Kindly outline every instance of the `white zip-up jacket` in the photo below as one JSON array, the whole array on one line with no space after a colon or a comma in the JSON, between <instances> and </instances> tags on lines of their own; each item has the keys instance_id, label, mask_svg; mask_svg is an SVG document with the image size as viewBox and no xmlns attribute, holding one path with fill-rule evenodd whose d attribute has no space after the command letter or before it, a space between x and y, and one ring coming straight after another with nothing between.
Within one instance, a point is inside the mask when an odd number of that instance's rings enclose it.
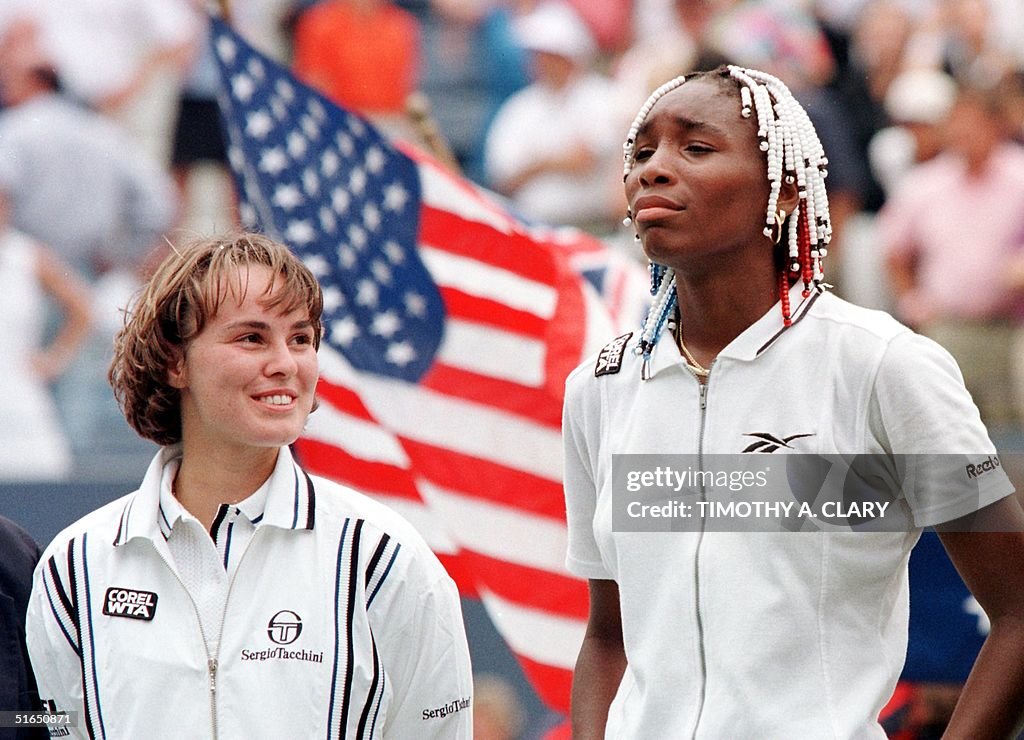
<instances>
[{"instance_id":1,"label":"white zip-up jacket","mask_svg":"<svg viewBox=\"0 0 1024 740\"><path fill-rule=\"evenodd\" d=\"M579 367L567 380L564 432L566 459L565 482L569 531L568 568L581 577L617 581L628 668L609 712L606 738L677 740L828 738L839 740L886 737L876 718L892 692L906 657L908 618L907 560L922 528L961 517L1012 493L1013 487L996 463L994 448L951 357L942 348L880 312L858 308L828 293L801 302L799 284L791 294L794 323L784 330L778 304L719 353L704 385L688 369L668 331L652 353L649 380L643 382L635 337L609 345L594 362ZM616 527L613 520L631 498L623 487L616 489L613 463L643 469L646 455L687 455L689 463L740 467L755 459L760 467L784 470L800 456L933 455L936 462L957 464L944 479L922 475L889 509L904 514L905 528L893 531L732 531L714 522L684 531ZM756 500L756 487L732 493L735 501Z\"/></svg>"},{"instance_id":2,"label":"white zip-up jacket","mask_svg":"<svg viewBox=\"0 0 1024 740\"><path fill-rule=\"evenodd\" d=\"M332 482L306 475L283 447L269 483L265 508L231 576L216 649L204 635L196 604L183 585L158 520L161 471L176 451L167 447L152 461L140 489L95 511L59 534L46 550L36 570L27 620L27 639L41 697L52 700L58 709L78 712L72 737L109 738L468 738L472 737L470 664L457 589L429 547L404 519L371 499Z\"/></svg>"}]
</instances>

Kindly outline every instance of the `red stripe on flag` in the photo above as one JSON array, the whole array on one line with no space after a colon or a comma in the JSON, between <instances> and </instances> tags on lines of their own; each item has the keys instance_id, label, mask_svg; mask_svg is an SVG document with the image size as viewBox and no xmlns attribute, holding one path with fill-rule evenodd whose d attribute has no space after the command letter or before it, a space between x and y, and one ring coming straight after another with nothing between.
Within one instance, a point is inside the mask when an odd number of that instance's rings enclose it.
<instances>
[{"instance_id":1,"label":"red stripe on flag","mask_svg":"<svg viewBox=\"0 0 1024 740\"><path fill-rule=\"evenodd\" d=\"M336 409L350 416L376 423L376 419L366 407L357 393L344 386L334 384L321 377L318 382L316 391L318 399L327 403Z\"/></svg>"},{"instance_id":2,"label":"red stripe on flag","mask_svg":"<svg viewBox=\"0 0 1024 740\"><path fill-rule=\"evenodd\" d=\"M485 584L486 589L506 601L562 617L583 620L587 620L589 599L586 581L570 576L533 568L464 549L461 553L464 565L470 569L477 582ZM530 543L523 543L527 548Z\"/></svg>"},{"instance_id":3,"label":"red stripe on flag","mask_svg":"<svg viewBox=\"0 0 1024 740\"><path fill-rule=\"evenodd\" d=\"M562 401L560 397L553 396L550 390L525 386L442 364L435 364L420 381L421 386L444 394L515 414L527 419L552 428L560 427Z\"/></svg>"},{"instance_id":4,"label":"red stripe on flag","mask_svg":"<svg viewBox=\"0 0 1024 740\"><path fill-rule=\"evenodd\" d=\"M560 399L564 397L564 384L566 378L582 360L583 346L587 332L587 307L583 292L582 282L565 260L559 260L559 300L554 314L551 318L547 338L548 350L546 359L545 376L547 380L547 389L551 394Z\"/></svg>"},{"instance_id":5,"label":"red stripe on flag","mask_svg":"<svg viewBox=\"0 0 1024 740\"><path fill-rule=\"evenodd\" d=\"M453 288L440 287L440 291L449 316L491 326L533 338L543 338L547 328L547 320L535 314L515 309L501 302L468 294Z\"/></svg>"},{"instance_id":6,"label":"red stripe on flag","mask_svg":"<svg viewBox=\"0 0 1024 740\"><path fill-rule=\"evenodd\" d=\"M407 470L385 463L370 461L353 456L342 448L312 439L300 438L295 444L297 454L302 465L318 475L343 483L368 494L382 493L417 501L423 501L411 475Z\"/></svg>"},{"instance_id":7,"label":"red stripe on flag","mask_svg":"<svg viewBox=\"0 0 1024 740\"><path fill-rule=\"evenodd\" d=\"M425 206L421 210L420 241L426 245L496 267L536 282L552 284L556 275L552 249L539 244L521 232L503 233L486 224L466 220L450 212Z\"/></svg>"},{"instance_id":8,"label":"red stripe on flag","mask_svg":"<svg viewBox=\"0 0 1024 740\"><path fill-rule=\"evenodd\" d=\"M516 653L515 656L528 680L543 702L549 707L557 711L567 714L569 710L572 679L572 670L541 664Z\"/></svg>"},{"instance_id":9,"label":"red stripe on flag","mask_svg":"<svg viewBox=\"0 0 1024 740\"><path fill-rule=\"evenodd\" d=\"M457 493L550 518L559 523L565 523L564 495L561 482L542 478L520 470L403 437L401 441L417 473L442 488Z\"/></svg>"}]
</instances>

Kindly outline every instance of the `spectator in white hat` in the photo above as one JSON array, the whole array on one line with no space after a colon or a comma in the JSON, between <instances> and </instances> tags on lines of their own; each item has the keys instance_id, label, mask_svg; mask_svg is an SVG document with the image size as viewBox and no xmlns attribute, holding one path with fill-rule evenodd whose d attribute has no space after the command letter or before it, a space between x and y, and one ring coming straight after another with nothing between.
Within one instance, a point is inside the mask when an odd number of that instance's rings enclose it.
<instances>
[{"instance_id":1,"label":"spectator in white hat","mask_svg":"<svg viewBox=\"0 0 1024 740\"><path fill-rule=\"evenodd\" d=\"M515 31L520 44L531 54L533 82L509 98L499 110L489 130L485 146L485 167L489 185L510 198L513 206L526 218L557 225L574 225L598 233L610 233L619 220L621 197L612 186L617 180L612 174L619 168L617 120L611 103L613 84L591 68L598 48L588 27L568 4L548 0L517 21Z\"/></svg>"}]
</instances>

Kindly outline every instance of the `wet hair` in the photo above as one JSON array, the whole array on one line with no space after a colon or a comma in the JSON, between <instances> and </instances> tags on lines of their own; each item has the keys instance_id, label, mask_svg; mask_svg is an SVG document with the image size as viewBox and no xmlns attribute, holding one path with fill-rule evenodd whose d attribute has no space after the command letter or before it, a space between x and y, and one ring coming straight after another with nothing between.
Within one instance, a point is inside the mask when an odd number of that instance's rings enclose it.
<instances>
[{"instance_id":1,"label":"wet hair","mask_svg":"<svg viewBox=\"0 0 1024 740\"><path fill-rule=\"evenodd\" d=\"M114 354L108 376L116 398L127 421L138 434L161 445L173 444L181 441L180 391L169 384L168 372L182 358L190 342L202 332L229 294L244 296L250 266L266 266L276 278L263 297L267 308L287 311L306 309L312 324L314 345L318 349L321 335L322 292L313 274L287 247L259 234L238 233L214 238L205 238L171 251L144 286L125 315L125 320L115 339Z\"/></svg>"},{"instance_id":2,"label":"wet hair","mask_svg":"<svg viewBox=\"0 0 1024 740\"><path fill-rule=\"evenodd\" d=\"M738 114L745 118L755 115L760 149L765 155L770 186L766 209L764 234L778 243L786 230L786 250L778 271L784 325L792 323L788 289L800 279L804 284L803 296L826 289L822 265L831 236L831 226L825 184L827 159L810 119L783 82L772 75L756 70L727 65L713 70L677 77L656 89L641 108L633 122L623 146L625 180L635 163L635 139L652 109L661 98L691 80L707 80L736 94L740 104ZM674 272L671 268L651 262L651 293L654 298L641 332L639 350L647 359L669 320L678 314ZM778 210L778 199L784 182L797 185L799 200L794 213L788 215Z\"/></svg>"}]
</instances>

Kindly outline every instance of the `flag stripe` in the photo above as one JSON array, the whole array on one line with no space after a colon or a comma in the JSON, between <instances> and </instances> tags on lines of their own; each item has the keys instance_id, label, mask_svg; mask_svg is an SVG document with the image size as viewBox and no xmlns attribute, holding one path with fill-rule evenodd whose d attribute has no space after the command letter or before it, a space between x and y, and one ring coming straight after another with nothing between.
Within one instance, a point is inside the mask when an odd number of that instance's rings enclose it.
<instances>
[{"instance_id":1,"label":"flag stripe","mask_svg":"<svg viewBox=\"0 0 1024 740\"><path fill-rule=\"evenodd\" d=\"M443 365L435 365L421 381L422 386L444 393L449 390L457 391L459 396L465 400L493 407L555 429L560 429L562 404L546 389L532 388Z\"/></svg>"},{"instance_id":2,"label":"flag stripe","mask_svg":"<svg viewBox=\"0 0 1024 740\"><path fill-rule=\"evenodd\" d=\"M312 438L304 438L296 444L301 454L303 462L320 475L342 481L358 490L371 491L384 490L394 495L416 500L420 500L420 495L408 470L384 463L369 461L353 456L343 448L324 443Z\"/></svg>"},{"instance_id":3,"label":"flag stripe","mask_svg":"<svg viewBox=\"0 0 1024 740\"><path fill-rule=\"evenodd\" d=\"M441 288L441 294L447 309L451 315L496 327L512 332L535 338L542 338L547 330L547 321L534 313L519 310L499 301L464 292L453 288Z\"/></svg>"},{"instance_id":4,"label":"flag stripe","mask_svg":"<svg viewBox=\"0 0 1024 740\"><path fill-rule=\"evenodd\" d=\"M515 508L500 505L452 492L423 479L419 484L424 501L450 529L461 546L493 557L568 576L565 566L565 556L567 544L567 531L564 523L548 518L522 512Z\"/></svg>"},{"instance_id":5,"label":"flag stripe","mask_svg":"<svg viewBox=\"0 0 1024 740\"><path fill-rule=\"evenodd\" d=\"M549 245L535 242L520 230L504 234L486 225L467 221L447 210L425 207L422 211L420 242L426 247L438 247L453 255L459 255L541 284L555 285L557 281L554 255Z\"/></svg>"},{"instance_id":6,"label":"flag stripe","mask_svg":"<svg viewBox=\"0 0 1024 740\"><path fill-rule=\"evenodd\" d=\"M587 626L584 620L561 617L523 606L512 601L505 599L486 589L480 589L481 599L499 631L506 636L510 647L516 654L545 665L572 670Z\"/></svg>"},{"instance_id":7,"label":"flag stripe","mask_svg":"<svg viewBox=\"0 0 1024 740\"><path fill-rule=\"evenodd\" d=\"M424 445L414 440L402 439L403 443L419 474L445 489L462 492L475 498L506 506L511 505L506 495L510 489L516 492L514 507L530 513L564 523L565 513L563 489L560 481L545 478L476 457L465 456L450 450L439 450L429 445Z\"/></svg>"},{"instance_id":8,"label":"flag stripe","mask_svg":"<svg viewBox=\"0 0 1024 740\"><path fill-rule=\"evenodd\" d=\"M545 380L544 367L546 348L542 342L488 327L460 321L453 318L447 322L446 334L438 351L438 362L464 370L530 387L540 387ZM481 347L487 347L487 351L481 351Z\"/></svg>"},{"instance_id":9,"label":"flag stripe","mask_svg":"<svg viewBox=\"0 0 1024 740\"><path fill-rule=\"evenodd\" d=\"M586 582L547 571L526 566L466 549L462 551L461 557L475 572L487 574L487 587L500 598L539 610L578 620L586 620L588 616L588 592Z\"/></svg>"},{"instance_id":10,"label":"flag stripe","mask_svg":"<svg viewBox=\"0 0 1024 740\"><path fill-rule=\"evenodd\" d=\"M333 407L333 402L324 397L316 412L309 417L304 433L308 438L344 449L351 455L372 463L380 463L404 469L409 467L408 457L395 437L371 421L351 416L343 411Z\"/></svg>"},{"instance_id":11,"label":"flag stripe","mask_svg":"<svg viewBox=\"0 0 1024 740\"><path fill-rule=\"evenodd\" d=\"M544 318L551 318L559 296L549 282L532 276L524 276L513 270L504 269L483 260L477 254L473 258L451 253L450 242L446 242L443 249L422 246L420 251L425 263L440 286L457 289L467 294L491 298L513 308Z\"/></svg>"}]
</instances>

